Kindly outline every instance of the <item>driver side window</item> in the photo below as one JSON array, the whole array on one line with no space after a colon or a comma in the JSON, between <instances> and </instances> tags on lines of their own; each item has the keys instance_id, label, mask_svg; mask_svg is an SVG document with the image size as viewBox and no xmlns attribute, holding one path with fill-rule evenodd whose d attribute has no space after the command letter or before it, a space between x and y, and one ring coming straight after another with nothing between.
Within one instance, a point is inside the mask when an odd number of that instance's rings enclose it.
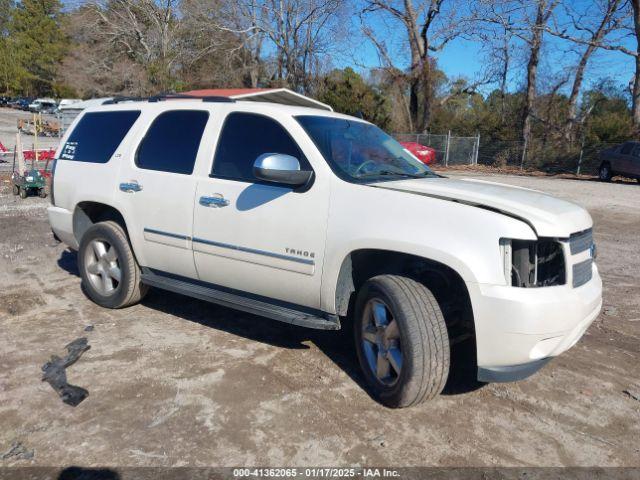
<instances>
[{"instance_id":1,"label":"driver side window","mask_svg":"<svg viewBox=\"0 0 640 480\"><path fill-rule=\"evenodd\" d=\"M301 170L311 170L310 165L300 149L285 129L276 121L263 115L241 112L235 112L228 115L222 128L214 159L211 176L253 183L257 181L253 174L253 164L260 155L267 153L277 153L290 155L299 159Z\"/></svg>"}]
</instances>

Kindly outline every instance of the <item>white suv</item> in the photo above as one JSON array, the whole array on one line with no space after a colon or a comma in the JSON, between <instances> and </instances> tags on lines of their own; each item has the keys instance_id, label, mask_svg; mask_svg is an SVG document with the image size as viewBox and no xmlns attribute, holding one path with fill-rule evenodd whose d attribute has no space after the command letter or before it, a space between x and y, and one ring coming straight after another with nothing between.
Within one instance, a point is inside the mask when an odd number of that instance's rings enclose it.
<instances>
[{"instance_id":1,"label":"white suv","mask_svg":"<svg viewBox=\"0 0 640 480\"><path fill-rule=\"evenodd\" d=\"M54 170L49 218L55 236L77 251L83 287L93 302L108 308L123 308L141 300L150 285L282 321L318 329L339 329L346 319L353 320L355 346L365 377L377 399L395 408L412 405L440 394L449 375L451 346L462 342L472 344L479 381L510 381L525 378L576 343L600 311L602 284L593 258L592 219L584 209L540 192L482 181L448 179L432 172L380 129L362 120L326 111L257 102L234 102L223 98L169 99L161 97L139 102L117 102L83 111L61 141Z\"/></svg>"}]
</instances>

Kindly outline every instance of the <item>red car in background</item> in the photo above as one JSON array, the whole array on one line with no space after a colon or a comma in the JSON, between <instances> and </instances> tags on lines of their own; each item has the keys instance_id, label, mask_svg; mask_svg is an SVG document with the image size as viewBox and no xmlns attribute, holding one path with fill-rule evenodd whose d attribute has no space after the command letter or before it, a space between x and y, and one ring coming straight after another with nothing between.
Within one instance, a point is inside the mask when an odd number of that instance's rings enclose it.
<instances>
[{"instance_id":1,"label":"red car in background","mask_svg":"<svg viewBox=\"0 0 640 480\"><path fill-rule=\"evenodd\" d=\"M400 142L401 145L426 165L430 165L436 162L436 150L430 147L420 144L416 142Z\"/></svg>"}]
</instances>

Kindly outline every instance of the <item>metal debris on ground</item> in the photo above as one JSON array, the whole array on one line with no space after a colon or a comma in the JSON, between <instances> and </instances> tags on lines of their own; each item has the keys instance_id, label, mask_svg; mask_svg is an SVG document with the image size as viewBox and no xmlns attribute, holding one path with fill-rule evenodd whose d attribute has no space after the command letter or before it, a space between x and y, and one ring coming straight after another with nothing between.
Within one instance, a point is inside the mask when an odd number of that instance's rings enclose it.
<instances>
[{"instance_id":1,"label":"metal debris on ground","mask_svg":"<svg viewBox=\"0 0 640 480\"><path fill-rule=\"evenodd\" d=\"M76 406L82 402L89 394L87 390L81 387L70 385L67 381L66 372L66 368L76 362L84 352L91 348L86 337L81 337L66 345L68 353L64 358L52 355L51 360L42 366L43 376L41 381L47 381L58 394L64 403L72 406Z\"/></svg>"},{"instance_id":2,"label":"metal debris on ground","mask_svg":"<svg viewBox=\"0 0 640 480\"><path fill-rule=\"evenodd\" d=\"M34 454L33 450L28 450L21 442L17 441L12 443L11 447L7 451L2 454L1 459L6 460L12 458L20 460L28 460L33 458Z\"/></svg>"},{"instance_id":3,"label":"metal debris on ground","mask_svg":"<svg viewBox=\"0 0 640 480\"><path fill-rule=\"evenodd\" d=\"M640 401L640 389L626 389L622 391L624 392L623 393L632 399L638 401Z\"/></svg>"}]
</instances>

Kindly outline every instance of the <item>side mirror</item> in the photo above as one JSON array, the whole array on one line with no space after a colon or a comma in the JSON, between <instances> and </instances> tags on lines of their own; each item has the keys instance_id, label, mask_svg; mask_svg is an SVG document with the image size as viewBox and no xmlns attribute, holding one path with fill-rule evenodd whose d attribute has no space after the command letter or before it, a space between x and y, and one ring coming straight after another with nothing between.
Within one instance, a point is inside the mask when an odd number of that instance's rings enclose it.
<instances>
[{"instance_id":1,"label":"side mirror","mask_svg":"<svg viewBox=\"0 0 640 480\"><path fill-rule=\"evenodd\" d=\"M267 181L277 183L295 186L301 186L307 183L310 179L313 173L312 171L304 171L300 170L300 164L297 158L286 154L270 153L266 153L258 157L254 163L253 168L253 174L258 179Z\"/></svg>"}]
</instances>

